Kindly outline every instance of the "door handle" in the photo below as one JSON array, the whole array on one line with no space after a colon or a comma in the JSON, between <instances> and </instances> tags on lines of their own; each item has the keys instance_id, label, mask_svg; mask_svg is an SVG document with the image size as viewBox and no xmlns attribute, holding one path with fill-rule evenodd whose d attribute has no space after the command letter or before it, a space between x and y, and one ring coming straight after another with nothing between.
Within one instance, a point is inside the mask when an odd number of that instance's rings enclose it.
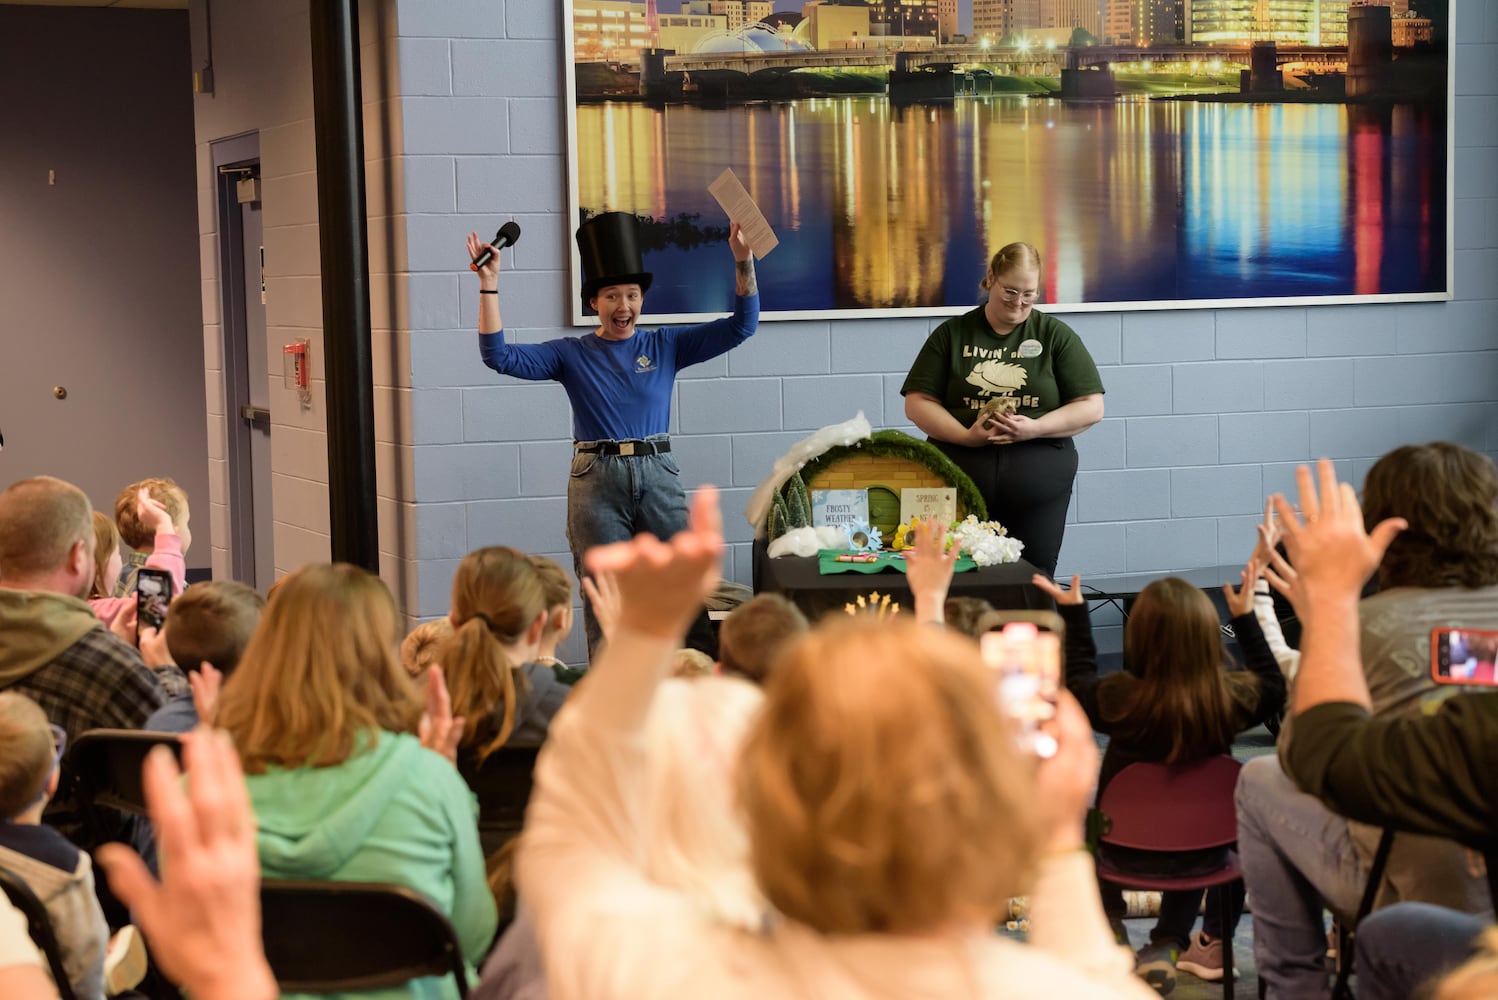
<instances>
[{"instance_id":1,"label":"door handle","mask_svg":"<svg viewBox=\"0 0 1498 1000\"><path fill-rule=\"evenodd\" d=\"M239 416L255 429L270 432L270 412L268 408L257 407L248 405L240 407Z\"/></svg>"}]
</instances>

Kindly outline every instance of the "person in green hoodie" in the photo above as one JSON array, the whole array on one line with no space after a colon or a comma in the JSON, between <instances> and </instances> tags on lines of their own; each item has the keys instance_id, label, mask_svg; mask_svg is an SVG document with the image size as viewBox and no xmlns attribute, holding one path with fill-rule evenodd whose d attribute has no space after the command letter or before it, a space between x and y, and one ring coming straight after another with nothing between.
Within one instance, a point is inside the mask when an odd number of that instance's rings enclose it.
<instances>
[{"instance_id":1,"label":"person in green hoodie","mask_svg":"<svg viewBox=\"0 0 1498 1000\"><path fill-rule=\"evenodd\" d=\"M73 484L46 476L17 481L0 493L0 677L0 688L28 696L74 741L89 728L137 729L167 700L166 681L186 682L175 666L156 674L144 664L137 650L105 627L86 601L95 573L92 507L87 496ZM86 835L74 796L70 762L64 761L59 793L49 804L43 819L85 850L97 846L97 838ZM117 828L103 831L104 839L130 838L150 852L148 840L135 836L135 828L120 818Z\"/></svg>"},{"instance_id":2,"label":"person in green hoodie","mask_svg":"<svg viewBox=\"0 0 1498 1000\"><path fill-rule=\"evenodd\" d=\"M497 930L496 906L486 884L474 799L450 760L424 747L416 735L423 705L398 656L397 609L380 579L350 565L313 564L285 577L219 699L216 723L231 734L243 760L250 797L259 822L258 845L263 877L393 883L420 892L450 917L470 968L487 952ZM458 992L451 976L413 980L402 987L358 993L360 997L454 1000Z\"/></svg>"}]
</instances>

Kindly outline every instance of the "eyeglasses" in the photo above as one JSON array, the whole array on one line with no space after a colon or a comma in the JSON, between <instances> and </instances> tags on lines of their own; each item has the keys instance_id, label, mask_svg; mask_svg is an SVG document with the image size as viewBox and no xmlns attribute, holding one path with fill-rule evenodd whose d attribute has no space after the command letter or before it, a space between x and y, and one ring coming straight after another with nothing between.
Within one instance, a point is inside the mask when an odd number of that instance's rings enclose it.
<instances>
[{"instance_id":1,"label":"eyeglasses","mask_svg":"<svg viewBox=\"0 0 1498 1000\"><path fill-rule=\"evenodd\" d=\"M1026 304L1033 303L1036 299L1038 294L1037 290L1022 291L1011 287L1003 286L1000 291L1004 301L1008 302L1012 302L1017 299Z\"/></svg>"}]
</instances>

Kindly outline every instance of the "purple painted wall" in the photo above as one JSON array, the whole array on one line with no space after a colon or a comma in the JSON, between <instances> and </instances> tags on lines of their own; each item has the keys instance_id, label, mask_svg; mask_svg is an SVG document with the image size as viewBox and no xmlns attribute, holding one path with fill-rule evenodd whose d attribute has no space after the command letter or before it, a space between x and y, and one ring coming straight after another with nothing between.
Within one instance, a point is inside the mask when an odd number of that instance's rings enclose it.
<instances>
[{"instance_id":1,"label":"purple painted wall","mask_svg":"<svg viewBox=\"0 0 1498 1000\"><path fill-rule=\"evenodd\" d=\"M0 434L0 485L41 473L57 475L84 487L99 509L110 510L119 487L149 475L171 476L189 492L199 539L188 555L189 567L209 565L209 510L203 343L188 12L0 6ZM67 387L67 399L55 399L53 386Z\"/></svg>"}]
</instances>

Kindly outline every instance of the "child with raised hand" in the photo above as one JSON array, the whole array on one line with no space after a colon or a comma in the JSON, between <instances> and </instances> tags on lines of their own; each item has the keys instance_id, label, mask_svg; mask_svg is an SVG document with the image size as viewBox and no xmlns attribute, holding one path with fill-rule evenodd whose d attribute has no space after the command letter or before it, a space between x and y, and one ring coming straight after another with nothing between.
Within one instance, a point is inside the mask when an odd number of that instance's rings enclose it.
<instances>
[{"instance_id":1,"label":"child with raised hand","mask_svg":"<svg viewBox=\"0 0 1498 1000\"><path fill-rule=\"evenodd\" d=\"M1073 576L1069 590L1038 573L1031 582L1054 599L1066 626L1065 685L1082 705L1095 731L1111 737L1102 762L1098 793L1125 767L1136 762L1187 763L1230 752L1235 735L1260 724L1283 710L1286 684L1254 613L1254 585L1263 567L1252 559L1241 574L1241 586L1223 585L1235 632L1249 670L1231 669L1215 607L1202 590L1179 578L1165 577L1149 584L1134 603L1124 629L1124 671L1104 677L1098 675L1096 650L1079 576ZM1138 973L1161 994L1173 989L1177 964L1208 981L1222 977L1222 938L1231 936L1233 927L1219 928L1217 898L1209 898L1202 933L1191 934L1202 893L1166 892L1150 944L1138 953ZM1125 912L1120 890L1104 885L1104 904L1117 928ZM1110 849L1110 859L1124 867L1137 860L1140 874L1160 861L1116 856L1116 849ZM1174 874L1195 863L1214 867L1219 859L1178 857ZM1240 888L1233 902L1234 925L1243 908Z\"/></svg>"},{"instance_id":2,"label":"child with raised hand","mask_svg":"<svg viewBox=\"0 0 1498 1000\"><path fill-rule=\"evenodd\" d=\"M131 587L126 593L115 590L115 596L101 596L90 599L89 603L96 616L107 625L113 627L122 613L135 607L133 572L141 567L165 570L172 576L174 594L181 594L185 586L185 554L188 540L178 533L177 525L169 509L142 486L134 492L133 507L121 515L123 496L117 503L117 521L128 521L136 541L147 533L152 542L137 566L132 558ZM104 536L95 513L96 567L95 593L107 594L120 574L122 562L117 549L122 535L112 532L114 552L102 554L98 552L97 543ZM138 548L135 555L142 556Z\"/></svg>"},{"instance_id":3,"label":"child with raised hand","mask_svg":"<svg viewBox=\"0 0 1498 1000\"><path fill-rule=\"evenodd\" d=\"M186 492L171 479L153 477L125 487L115 501L115 518L121 541L132 550L130 559L113 590L113 597L124 597L134 595L139 568L153 564L150 559L157 553L158 538L168 534L174 538L173 553L180 561L191 545L190 517L191 513ZM153 510L149 514L139 505L142 494L167 512L170 527L164 531L157 513ZM185 563L181 572L173 572L174 593L180 593L185 585Z\"/></svg>"}]
</instances>

